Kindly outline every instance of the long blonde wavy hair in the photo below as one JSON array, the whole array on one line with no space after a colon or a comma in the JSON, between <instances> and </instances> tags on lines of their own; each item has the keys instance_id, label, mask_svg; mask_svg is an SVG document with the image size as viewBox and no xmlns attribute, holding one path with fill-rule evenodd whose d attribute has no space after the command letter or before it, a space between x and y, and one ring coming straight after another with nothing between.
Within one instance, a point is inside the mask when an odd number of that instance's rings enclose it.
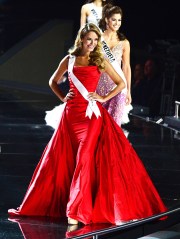
<instances>
[{"instance_id":1,"label":"long blonde wavy hair","mask_svg":"<svg viewBox=\"0 0 180 239\"><path fill-rule=\"evenodd\" d=\"M102 51L101 34L98 28L95 24L91 23L88 23L80 29L77 35L73 48L71 48L68 52L72 55L79 56L81 52L83 46L82 45L82 40L90 31L95 32L98 37L98 41L97 45L91 53L90 51L89 60L89 65L94 65L98 66L99 69L102 70L105 68L104 63L104 59Z\"/></svg>"}]
</instances>

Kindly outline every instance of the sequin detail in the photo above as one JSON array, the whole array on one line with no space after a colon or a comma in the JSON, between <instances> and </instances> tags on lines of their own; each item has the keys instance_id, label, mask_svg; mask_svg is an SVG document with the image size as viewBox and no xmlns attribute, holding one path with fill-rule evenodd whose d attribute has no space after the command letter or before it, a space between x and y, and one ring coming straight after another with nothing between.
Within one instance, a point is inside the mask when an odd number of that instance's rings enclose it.
<instances>
[{"instance_id":1,"label":"sequin detail","mask_svg":"<svg viewBox=\"0 0 180 239\"><path fill-rule=\"evenodd\" d=\"M126 99L126 94L124 93L119 93L108 101L104 103L102 104L120 127L122 123L122 117L123 117ZM106 73L102 73L99 81L98 84L96 91L98 94L104 96L116 86L114 82L111 79ZM121 40L112 50L112 52L114 56L121 67L122 59L123 47L123 43Z\"/></svg>"}]
</instances>

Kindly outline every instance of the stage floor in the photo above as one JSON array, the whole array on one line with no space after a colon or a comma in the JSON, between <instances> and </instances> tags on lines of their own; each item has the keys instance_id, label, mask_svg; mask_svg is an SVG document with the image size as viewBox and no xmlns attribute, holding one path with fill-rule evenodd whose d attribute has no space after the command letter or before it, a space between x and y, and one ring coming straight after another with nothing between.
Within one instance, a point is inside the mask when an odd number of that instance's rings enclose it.
<instances>
[{"instance_id":1,"label":"stage floor","mask_svg":"<svg viewBox=\"0 0 180 239\"><path fill-rule=\"evenodd\" d=\"M5 88L1 88L0 93L0 238L7 239L25 238L32 239L49 239L74 238L79 237L87 233L103 229L113 229L117 226L103 224L73 227L68 227L66 219L32 218L9 218L7 212L8 208L15 208L19 206L25 193L33 172L45 147L53 133L53 129L45 124L44 118L46 110L50 110L60 102L52 95L38 92L35 93L18 89ZM180 133L176 130L171 129L139 117L130 114L130 123L122 127L127 137L142 160L162 198L169 210L178 208L180 204Z\"/></svg>"}]
</instances>

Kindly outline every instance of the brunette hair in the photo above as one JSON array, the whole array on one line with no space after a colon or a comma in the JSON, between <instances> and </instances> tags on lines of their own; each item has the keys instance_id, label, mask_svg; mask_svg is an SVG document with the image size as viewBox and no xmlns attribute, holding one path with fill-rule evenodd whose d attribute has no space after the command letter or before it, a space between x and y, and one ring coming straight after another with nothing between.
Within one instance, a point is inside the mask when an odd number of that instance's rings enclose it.
<instances>
[{"instance_id":1,"label":"brunette hair","mask_svg":"<svg viewBox=\"0 0 180 239\"><path fill-rule=\"evenodd\" d=\"M107 18L108 20L111 16L112 18L112 15L116 14L120 14L122 19L123 15L123 13L121 8L119 6L115 6L111 4L107 4L103 7L102 16L102 17L99 22L99 26L103 32L104 31L107 30L107 27L105 19ZM119 32L118 30L117 33L119 40L125 40L126 38L124 34Z\"/></svg>"}]
</instances>

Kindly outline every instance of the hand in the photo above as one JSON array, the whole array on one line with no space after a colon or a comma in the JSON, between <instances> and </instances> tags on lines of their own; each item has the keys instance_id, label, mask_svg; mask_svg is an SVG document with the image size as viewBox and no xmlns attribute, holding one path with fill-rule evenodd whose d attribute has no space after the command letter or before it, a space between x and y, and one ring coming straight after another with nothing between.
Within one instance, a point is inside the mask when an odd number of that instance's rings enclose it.
<instances>
[{"instance_id":1,"label":"hand","mask_svg":"<svg viewBox=\"0 0 180 239\"><path fill-rule=\"evenodd\" d=\"M69 100L73 99L75 96L75 94L71 88L65 97L64 96L63 102L67 102Z\"/></svg>"},{"instance_id":2,"label":"hand","mask_svg":"<svg viewBox=\"0 0 180 239\"><path fill-rule=\"evenodd\" d=\"M126 105L129 105L132 101L131 95L128 91L126 97Z\"/></svg>"},{"instance_id":3,"label":"hand","mask_svg":"<svg viewBox=\"0 0 180 239\"><path fill-rule=\"evenodd\" d=\"M95 92L89 92L88 97L89 100L94 100L102 103L106 101L105 100L104 97L99 95Z\"/></svg>"}]
</instances>

